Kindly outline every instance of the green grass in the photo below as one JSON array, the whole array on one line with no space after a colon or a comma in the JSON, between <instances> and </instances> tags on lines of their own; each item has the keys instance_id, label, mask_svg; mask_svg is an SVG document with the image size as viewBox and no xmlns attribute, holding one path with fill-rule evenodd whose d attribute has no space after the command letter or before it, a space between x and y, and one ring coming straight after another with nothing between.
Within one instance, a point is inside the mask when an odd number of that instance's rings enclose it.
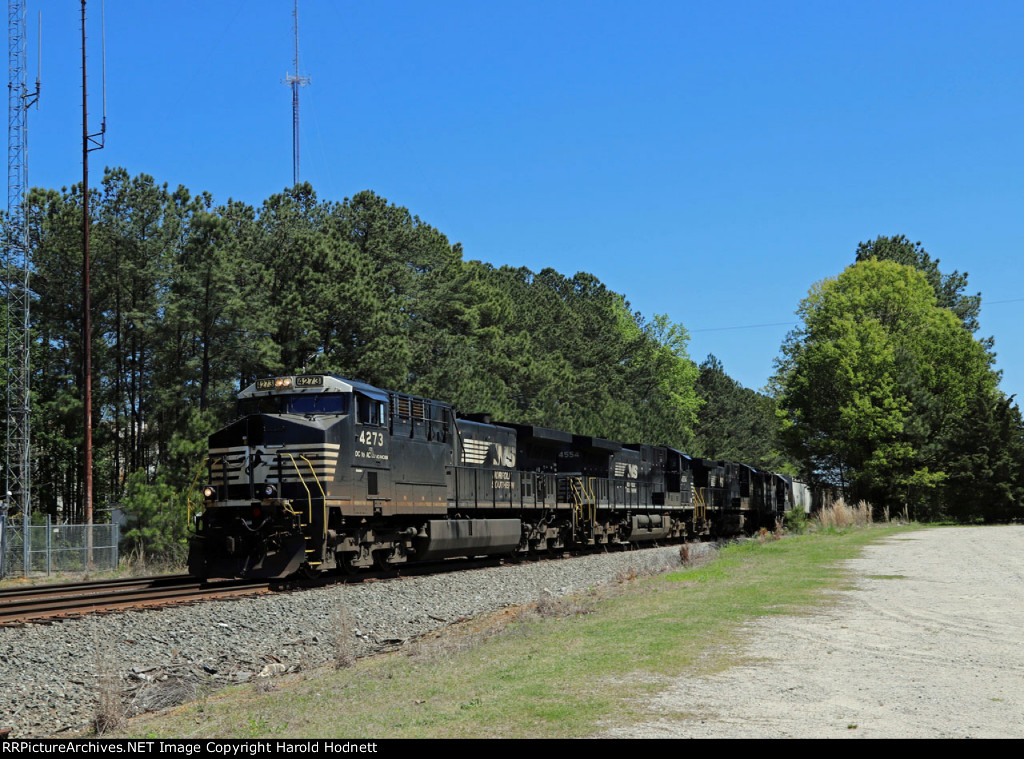
<instances>
[{"instance_id":1,"label":"green grass","mask_svg":"<svg viewBox=\"0 0 1024 759\"><path fill-rule=\"evenodd\" d=\"M908 528L880 527L827 534L807 534L764 543L752 541L722 549L717 560L702 566L632 582L576 600L570 613L557 617L523 613L504 616L503 621L457 629L429 646L414 646L407 652L361 660L341 671L324 669L276 682L273 690L246 685L230 688L170 712L134 720L127 735L153 737L309 737L342 738L503 737L578 737L591 735L610 725L632 723L644 717L644 698L665 687L672 677L712 673L734 664L745 622L767 614L811 613L828 599L825 591L843 586L846 578L835 562L856 556L864 545Z\"/></svg>"}]
</instances>

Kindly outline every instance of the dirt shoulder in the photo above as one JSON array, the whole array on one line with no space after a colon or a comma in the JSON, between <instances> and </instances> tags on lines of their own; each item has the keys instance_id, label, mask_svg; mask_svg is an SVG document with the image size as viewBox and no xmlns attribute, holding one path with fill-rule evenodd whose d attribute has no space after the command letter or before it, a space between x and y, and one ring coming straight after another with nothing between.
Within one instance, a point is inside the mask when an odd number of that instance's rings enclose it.
<instances>
[{"instance_id":1,"label":"dirt shoulder","mask_svg":"<svg viewBox=\"0 0 1024 759\"><path fill-rule=\"evenodd\" d=\"M851 571L851 589L836 593L836 603L809 615L764 618L752 624L740 665L711 677L683 677L645 706L652 720L606 733L607 737L882 738L1024 738L1024 526L931 529L902 534L867 548L860 558L842 563Z\"/></svg>"}]
</instances>

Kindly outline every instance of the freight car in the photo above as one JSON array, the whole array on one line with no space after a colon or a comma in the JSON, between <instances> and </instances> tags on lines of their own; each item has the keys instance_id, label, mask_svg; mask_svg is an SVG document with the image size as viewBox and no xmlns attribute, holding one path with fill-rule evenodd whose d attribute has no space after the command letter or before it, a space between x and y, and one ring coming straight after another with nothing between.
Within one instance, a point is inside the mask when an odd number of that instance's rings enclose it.
<instances>
[{"instance_id":1,"label":"freight car","mask_svg":"<svg viewBox=\"0 0 1024 759\"><path fill-rule=\"evenodd\" d=\"M393 566L409 561L452 557L560 551L588 546L626 546L665 539L730 534L774 524L794 500L792 484L782 477L737 463L696 459L669 447L623 443L537 426L495 423L483 415L460 416L446 403L389 391L331 375L304 374L260 379L239 394L238 418L210 436L205 483L190 543L189 571L199 577L283 578L294 574Z\"/></svg>"}]
</instances>

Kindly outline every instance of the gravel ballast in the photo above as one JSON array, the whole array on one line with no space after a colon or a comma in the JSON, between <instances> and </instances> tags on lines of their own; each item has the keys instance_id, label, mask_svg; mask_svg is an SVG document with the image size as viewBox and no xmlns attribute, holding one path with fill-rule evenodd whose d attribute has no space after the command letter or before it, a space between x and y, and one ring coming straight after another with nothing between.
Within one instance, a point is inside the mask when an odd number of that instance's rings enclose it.
<instances>
[{"instance_id":1,"label":"gravel ballast","mask_svg":"<svg viewBox=\"0 0 1024 759\"><path fill-rule=\"evenodd\" d=\"M557 561L533 562L404 579L337 585L326 588L152 610L99 615L53 623L0 628L0 693L5 694L0 713L0 729L10 728L12 737L52 737L86 728L97 715L99 698L117 693L129 714L173 706L224 685L329 664L338 658L337 628L345 629L352 639L345 644L357 657L385 650L459 620L506 607L535 602L544 595L565 597L628 575L660 572L679 566L679 546L589 556ZM709 544L690 544L691 559L714 550Z\"/></svg>"}]
</instances>

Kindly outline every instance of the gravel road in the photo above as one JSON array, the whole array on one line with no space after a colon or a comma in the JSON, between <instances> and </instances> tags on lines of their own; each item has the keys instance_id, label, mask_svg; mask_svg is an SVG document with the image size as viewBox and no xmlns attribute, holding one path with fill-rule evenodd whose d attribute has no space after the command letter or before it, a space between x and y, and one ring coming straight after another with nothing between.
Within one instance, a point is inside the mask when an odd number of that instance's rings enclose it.
<instances>
[{"instance_id":1,"label":"gravel road","mask_svg":"<svg viewBox=\"0 0 1024 759\"><path fill-rule=\"evenodd\" d=\"M710 677L681 677L644 707L655 717L651 721L606 733L606 737L881 738L1024 738L1024 526L931 529L901 535L867 548L860 558L843 563L852 572L854 589L837 592L836 603L805 616L763 618L752 624L742 650L748 662Z\"/></svg>"}]
</instances>

